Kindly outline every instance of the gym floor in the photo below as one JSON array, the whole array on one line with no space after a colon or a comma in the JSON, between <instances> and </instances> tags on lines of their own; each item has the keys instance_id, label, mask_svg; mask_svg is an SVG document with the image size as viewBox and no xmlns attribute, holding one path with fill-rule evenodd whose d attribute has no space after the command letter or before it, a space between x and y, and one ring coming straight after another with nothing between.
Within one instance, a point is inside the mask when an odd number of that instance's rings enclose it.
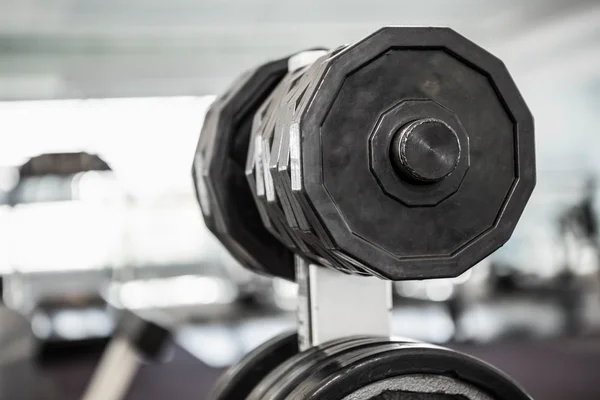
<instances>
[{"instance_id":1,"label":"gym floor","mask_svg":"<svg viewBox=\"0 0 600 400\"><path fill-rule=\"evenodd\" d=\"M600 367L600 337L591 338L532 342L521 341L500 343L485 346L471 345L451 346L490 362L511 375L522 384L536 400L600 400L600 386L598 382ZM54 356L36 367L22 360L0 368L0 400L78 400L84 389L102 352L103 342L95 345L70 350L68 355ZM142 366L132 385L128 400L156 400L168 398L183 400L203 400L222 370L209 367L179 347L174 347L173 356L168 364Z\"/></svg>"}]
</instances>

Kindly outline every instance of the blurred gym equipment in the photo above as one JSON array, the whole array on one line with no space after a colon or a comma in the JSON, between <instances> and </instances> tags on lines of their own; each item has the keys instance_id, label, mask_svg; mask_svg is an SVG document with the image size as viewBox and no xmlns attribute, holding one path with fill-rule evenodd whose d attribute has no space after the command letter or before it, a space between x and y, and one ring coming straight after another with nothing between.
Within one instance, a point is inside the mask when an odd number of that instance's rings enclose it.
<instances>
[{"instance_id":1,"label":"blurred gym equipment","mask_svg":"<svg viewBox=\"0 0 600 400\"><path fill-rule=\"evenodd\" d=\"M41 373L35 362L35 357L37 345L36 339L31 329L29 320L17 312L5 306L3 302L3 279L0 275L0 318L1 322L0 327L0 372L0 399L29 399L50 400L56 398L56 393L48 381Z\"/></svg>"},{"instance_id":2,"label":"blurred gym equipment","mask_svg":"<svg viewBox=\"0 0 600 400\"><path fill-rule=\"evenodd\" d=\"M44 354L47 348L57 344L63 345L78 341L94 340L109 335L112 328L112 316L100 294L110 281L120 241L118 226L120 201L123 195L108 164L98 156L83 152L42 154L31 158L18 168L19 181L8 194L10 233L6 249L10 258L12 271L6 277L6 299L7 305L30 319L33 331L40 344L39 353Z\"/></svg>"},{"instance_id":3,"label":"blurred gym equipment","mask_svg":"<svg viewBox=\"0 0 600 400\"><path fill-rule=\"evenodd\" d=\"M121 399L126 395L134 376L143 360L149 361L159 359L169 342L171 335L169 329L154 321L131 312L126 311L120 316L120 320L111 342L106 350L84 395L83 400Z\"/></svg>"}]
</instances>

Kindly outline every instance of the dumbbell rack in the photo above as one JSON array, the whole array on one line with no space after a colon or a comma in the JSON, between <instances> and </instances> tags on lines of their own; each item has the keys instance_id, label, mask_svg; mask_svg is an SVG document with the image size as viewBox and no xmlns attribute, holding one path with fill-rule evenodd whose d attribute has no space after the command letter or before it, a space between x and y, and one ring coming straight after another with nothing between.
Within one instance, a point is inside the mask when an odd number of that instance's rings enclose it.
<instances>
[{"instance_id":1,"label":"dumbbell rack","mask_svg":"<svg viewBox=\"0 0 600 400\"><path fill-rule=\"evenodd\" d=\"M302 351L329 341L351 336L369 336L391 337L392 286L391 281L382 280L374 277L362 277L345 274L313 264L307 262L298 256L296 262L296 273L299 289L297 318L298 322L299 349Z\"/></svg>"},{"instance_id":2,"label":"dumbbell rack","mask_svg":"<svg viewBox=\"0 0 600 400\"><path fill-rule=\"evenodd\" d=\"M241 264L256 272L295 281L299 283L298 333L275 338L252 352L223 375L211 393L210 400L341 399L411 398L528 399L527 395L503 374L472 358L441 348L390 338L391 281L458 276L504 244L510 236L536 183L532 116L501 61L450 29L387 27L358 42L331 50L310 50L259 66L243 74L209 109L197 147L193 171L196 192L207 226Z\"/></svg>"}]
</instances>

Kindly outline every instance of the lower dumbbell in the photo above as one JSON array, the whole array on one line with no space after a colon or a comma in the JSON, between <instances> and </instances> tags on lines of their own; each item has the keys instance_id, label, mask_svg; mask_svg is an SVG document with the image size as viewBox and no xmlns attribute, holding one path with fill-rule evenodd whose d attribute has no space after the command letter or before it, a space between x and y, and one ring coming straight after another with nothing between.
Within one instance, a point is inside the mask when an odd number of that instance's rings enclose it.
<instances>
[{"instance_id":1,"label":"lower dumbbell","mask_svg":"<svg viewBox=\"0 0 600 400\"><path fill-rule=\"evenodd\" d=\"M237 365L224 374L209 397L210 400L230 400L243 398L250 400L456 400L531 400L509 377L489 365L466 355L441 347L415 342L376 337L353 337L334 340L302 352L292 345L297 339L296 334L286 334L273 339L249 354Z\"/></svg>"},{"instance_id":2,"label":"lower dumbbell","mask_svg":"<svg viewBox=\"0 0 600 400\"><path fill-rule=\"evenodd\" d=\"M511 379L491 366L472 357L441 347L408 340L390 339L389 307L384 304L391 304L391 291L387 282L374 278L356 277L305 263L297 257L297 273L299 281L299 331L278 336L257 348L228 370L220 379L209 396L209 400L232 400L242 398L248 400L459 400L530 400L529 396ZM352 318L339 318L340 315L352 315ZM301 304L307 300L309 304L305 308Z\"/></svg>"},{"instance_id":3,"label":"lower dumbbell","mask_svg":"<svg viewBox=\"0 0 600 400\"><path fill-rule=\"evenodd\" d=\"M298 340L298 334L283 334L268 341L255 349L247 355L238 363L226 371L215 385L210 394L208 399L215 400L229 400L246 399L249 394L253 391L257 384L281 364L299 353Z\"/></svg>"}]
</instances>

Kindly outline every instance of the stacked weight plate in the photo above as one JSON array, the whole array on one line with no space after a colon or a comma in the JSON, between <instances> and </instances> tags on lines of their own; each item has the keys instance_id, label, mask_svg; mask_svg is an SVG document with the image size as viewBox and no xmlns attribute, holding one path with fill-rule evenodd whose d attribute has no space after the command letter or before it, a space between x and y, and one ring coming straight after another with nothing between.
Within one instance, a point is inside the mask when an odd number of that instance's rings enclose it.
<instances>
[{"instance_id":1,"label":"stacked weight plate","mask_svg":"<svg viewBox=\"0 0 600 400\"><path fill-rule=\"evenodd\" d=\"M294 167L297 171L297 155L292 147L297 141L297 135L293 137L292 122L306 100L315 89L314 85L319 82L316 74L324 65L323 59L333 57L332 53L322 51L323 55L308 66L302 66L289 72L257 112L254 118L246 166L246 176L255 196L257 206L263 219L263 224L282 242L288 242L288 247L298 254L325 266L334 267L345 272L366 274L365 270L356 267L343 258L337 256L331 240L311 211L310 205L303 197L299 197L292 191ZM296 55L295 58L306 57L311 51ZM295 64L292 58L289 65Z\"/></svg>"},{"instance_id":2,"label":"stacked weight plate","mask_svg":"<svg viewBox=\"0 0 600 400\"><path fill-rule=\"evenodd\" d=\"M243 265L253 270L289 279L294 277L293 253L319 264L351 274L372 275L394 280L457 276L507 242L535 185L533 118L501 61L450 29L390 27L382 29L359 42L324 52L309 65L293 62L298 56L266 64L243 75L225 94L217 99L207 115L196 155L194 170L197 191L207 225Z\"/></svg>"},{"instance_id":3,"label":"stacked weight plate","mask_svg":"<svg viewBox=\"0 0 600 400\"><path fill-rule=\"evenodd\" d=\"M207 112L195 155L192 173L199 203L207 226L231 253L243 266L259 273L280 276L287 279L294 279L293 254L288 247L291 243L279 241L262 222L259 212L254 203L253 194L244 177L246 156L252 121L256 111L287 72L287 58L265 64L244 74L222 95L217 98Z\"/></svg>"},{"instance_id":4,"label":"stacked weight plate","mask_svg":"<svg viewBox=\"0 0 600 400\"><path fill-rule=\"evenodd\" d=\"M282 334L257 348L243 358L240 363L228 370L219 380L207 398L214 400L309 400L509 400L532 400L515 382L501 372L483 362L463 354L440 347L407 340L391 340L387 338L363 336L340 338L302 352L298 351L296 334Z\"/></svg>"}]
</instances>

